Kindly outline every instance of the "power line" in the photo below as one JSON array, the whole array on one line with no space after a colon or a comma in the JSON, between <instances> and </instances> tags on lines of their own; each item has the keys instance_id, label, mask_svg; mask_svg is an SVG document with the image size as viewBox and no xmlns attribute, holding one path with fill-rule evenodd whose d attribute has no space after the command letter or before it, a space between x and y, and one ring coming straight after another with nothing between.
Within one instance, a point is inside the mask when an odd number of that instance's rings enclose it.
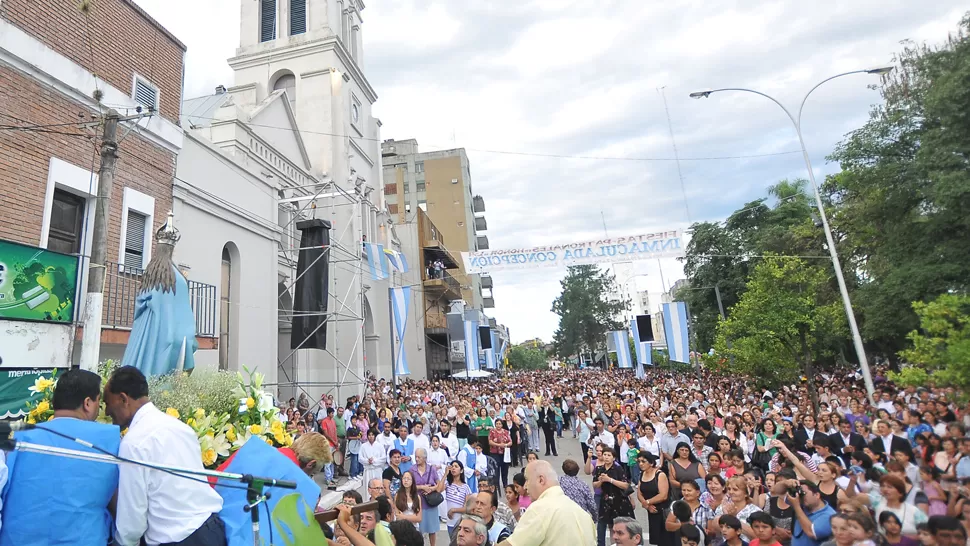
<instances>
[{"instance_id":1,"label":"power line","mask_svg":"<svg viewBox=\"0 0 970 546\"><path fill-rule=\"evenodd\" d=\"M802 153L798 150L757 154L743 154L720 156L682 157L627 157L545 153L483 148L461 147L468 151L491 154L560 159L648 162L695 161L711 161L769 157ZM377 142L383 142L383 139L345 134L320 131L305 130L246 122L247 126L310 134L336 137ZM190 115L185 116L190 119L201 119L213 121L228 121L221 119ZM446 149L453 148L433 145L430 147Z\"/></svg>"}]
</instances>

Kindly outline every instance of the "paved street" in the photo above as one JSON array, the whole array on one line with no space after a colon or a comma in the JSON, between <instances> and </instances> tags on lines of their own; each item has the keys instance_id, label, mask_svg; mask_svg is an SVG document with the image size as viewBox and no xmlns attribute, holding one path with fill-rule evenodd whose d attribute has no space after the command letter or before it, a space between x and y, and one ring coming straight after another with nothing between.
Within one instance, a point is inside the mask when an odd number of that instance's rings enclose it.
<instances>
[{"instance_id":1,"label":"paved street","mask_svg":"<svg viewBox=\"0 0 970 546\"><path fill-rule=\"evenodd\" d=\"M573 439L570 434L564 434L564 438L558 441L558 450L559 456L547 458L561 475L561 463L570 458L580 463L582 462L582 452L578 440ZM448 538L446 529L443 524L437 536L436 546L448 545ZM636 516L645 526L646 523L646 513L639 507ZM510 468L509 477L510 482L514 474L522 471L522 467ZM340 498L340 494L331 492L326 500L332 499L336 503ZM367 495L366 484L361 484L358 490L365 499ZM592 483L591 476L586 476L581 470L580 475L587 483ZM347 481L343 479L339 482L343 485ZM504 492L500 500L504 503ZM430 544L426 536L425 543ZM321 485L326 490L325 485Z\"/></svg>"}]
</instances>

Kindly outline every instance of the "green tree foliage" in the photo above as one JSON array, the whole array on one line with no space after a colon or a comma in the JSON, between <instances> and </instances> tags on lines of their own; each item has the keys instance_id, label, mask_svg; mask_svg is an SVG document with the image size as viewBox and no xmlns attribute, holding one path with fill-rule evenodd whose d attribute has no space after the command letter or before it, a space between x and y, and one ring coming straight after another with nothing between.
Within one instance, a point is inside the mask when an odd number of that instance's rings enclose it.
<instances>
[{"instance_id":1,"label":"green tree foliage","mask_svg":"<svg viewBox=\"0 0 970 546\"><path fill-rule=\"evenodd\" d=\"M529 347L517 346L513 346L509 351L507 356L510 368L518 371L525 370L538 370L547 369L548 367L545 353L540 349Z\"/></svg>"},{"instance_id":2,"label":"green tree foliage","mask_svg":"<svg viewBox=\"0 0 970 546\"><path fill-rule=\"evenodd\" d=\"M752 201L737 210L723 223L695 223L684 261L684 271L690 286L677 294L678 299L687 302L692 318L692 326L697 339L697 349L704 352L714 345L720 315L714 286L718 285L726 315L739 300L746 288L747 279L752 269L762 261L760 257L767 254L790 255L824 255L823 234L812 222L812 200L805 180L782 180L767 190L774 206L767 205L768 198Z\"/></svg>"},{"instance_id":3,"label":"green tree foliage","mask_svg":"<svg viewBox=\"0 0 970 546\"><path fill-rule=\"evenodd\" d=\"M905 384L917 386L926 384L929 379L938 385L951 386L965 392L970 386L970 296L963 294L945 294L928 303L917 302L912 305L919 319L920 329L910 333L908 337L912 344L912 348L901 352L899 356L918 367L904 369L901 374L893 374L891 379Z\"/></svg>"},{"instance_id":4,"label":"green tree foliage","mask_svg":"<svg viewBox=\"0 0 970 546\"><path fill-rule=\"evenodd\" d=\"M833 208L832 224L843 240L839 244L847 269L863 273L854 300L866 342L891 358L907 345L906 334L918 327L919 320L911 302L929 300L953 290L965 290L970 274L970 171L966 168L970 153L970 125L967 121L967 106L970 102L970 42L967 38L970 18L964 18L960 30L938 49L908 44L897 58L898 71L885 78L881 92L885 103L873 107L869 121L838 146L829 158L840 163L842 172L827 179L824 189Z\"/></svg>"},{"instance_id":5,"label":"green tree foliage","mask_svg":"<svg viewBox=\"0 0 970 546\"><path fill-rule=\"evenodd\" d=\"M609 296L616 291L616 283L613 275L592 265L568 267L566 276L561 282L562 292L553 302L552 311L560 317L559 325L554 335L553 343L555 354L565 361L572 356L605 348L607 332L624 328L614 317L623 311L629 310L630 301L618 301Z\"/></svg>"},{"instance_id":6,"label":"green tree foliage","mask_svg":"<svg viewBox=\"0 0 970 546\"><path fill-rule=\"evenodd\" d=\"M814 408L818 408L817 393L814 382L814 363L830 352L846 334L844 311L829 283L829 274L826 269L795 258L766 257L755 267L744 293L728 318L719 324L715 346L718 355L734 357L733 364L727 364L731 371L752 377L760 386L775 387L783 383L790 383L801 375L807 378Z\"/></svg>"}]
</instances>

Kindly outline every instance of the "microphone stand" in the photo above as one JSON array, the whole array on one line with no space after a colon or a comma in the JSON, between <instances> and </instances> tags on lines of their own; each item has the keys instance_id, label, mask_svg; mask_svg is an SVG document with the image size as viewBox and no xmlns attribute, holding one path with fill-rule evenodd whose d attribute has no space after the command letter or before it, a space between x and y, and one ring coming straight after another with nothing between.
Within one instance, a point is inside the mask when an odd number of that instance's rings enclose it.
<instances>
[{"instance_id":1,"label":"microphone stand","mask_svg":"<svg viewBox=\"0 0 970 546\"><path fill-rule=\"evenodd\" d=\"M265 502L272 496L264 489L268 487L276 487L286 489L297 489L296 482L266 477L255 477L251 475L207 470L198 470L175 466L131 460L107 454L75 450L15 440L16 439L0 435L0 450L44 454L74 459L118 465L122 464L145 467L171 473L185 478L199 477L223 479L239 482L247 485L247 504L242 509L251 514L254 546L260 546L259 525L259 505ZM73 441L92 447L87 443L75 438ZM37 430L44 430L41 426Z\"/></svg>"}]
</instances>

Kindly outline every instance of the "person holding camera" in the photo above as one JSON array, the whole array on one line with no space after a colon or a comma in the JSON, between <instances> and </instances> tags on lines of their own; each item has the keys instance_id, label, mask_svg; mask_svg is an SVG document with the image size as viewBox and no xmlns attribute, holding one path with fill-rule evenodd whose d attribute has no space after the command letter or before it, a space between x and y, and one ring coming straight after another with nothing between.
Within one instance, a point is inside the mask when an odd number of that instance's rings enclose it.
<instances>
[{"instance_id":1,"label":"person holding camera","mask_svg":"<svg viewBox=\"0 0 970 546\"><path fill-rule=\"evenodd\" d=\"M792 480L792 488L788 493L788 503L794 508L795 518L792 535L792 546L819 546L833 535L830 521L831 517L837 512L825 502L817 484L806 480L799 482Z\"/></svg>"}]
</instances>

